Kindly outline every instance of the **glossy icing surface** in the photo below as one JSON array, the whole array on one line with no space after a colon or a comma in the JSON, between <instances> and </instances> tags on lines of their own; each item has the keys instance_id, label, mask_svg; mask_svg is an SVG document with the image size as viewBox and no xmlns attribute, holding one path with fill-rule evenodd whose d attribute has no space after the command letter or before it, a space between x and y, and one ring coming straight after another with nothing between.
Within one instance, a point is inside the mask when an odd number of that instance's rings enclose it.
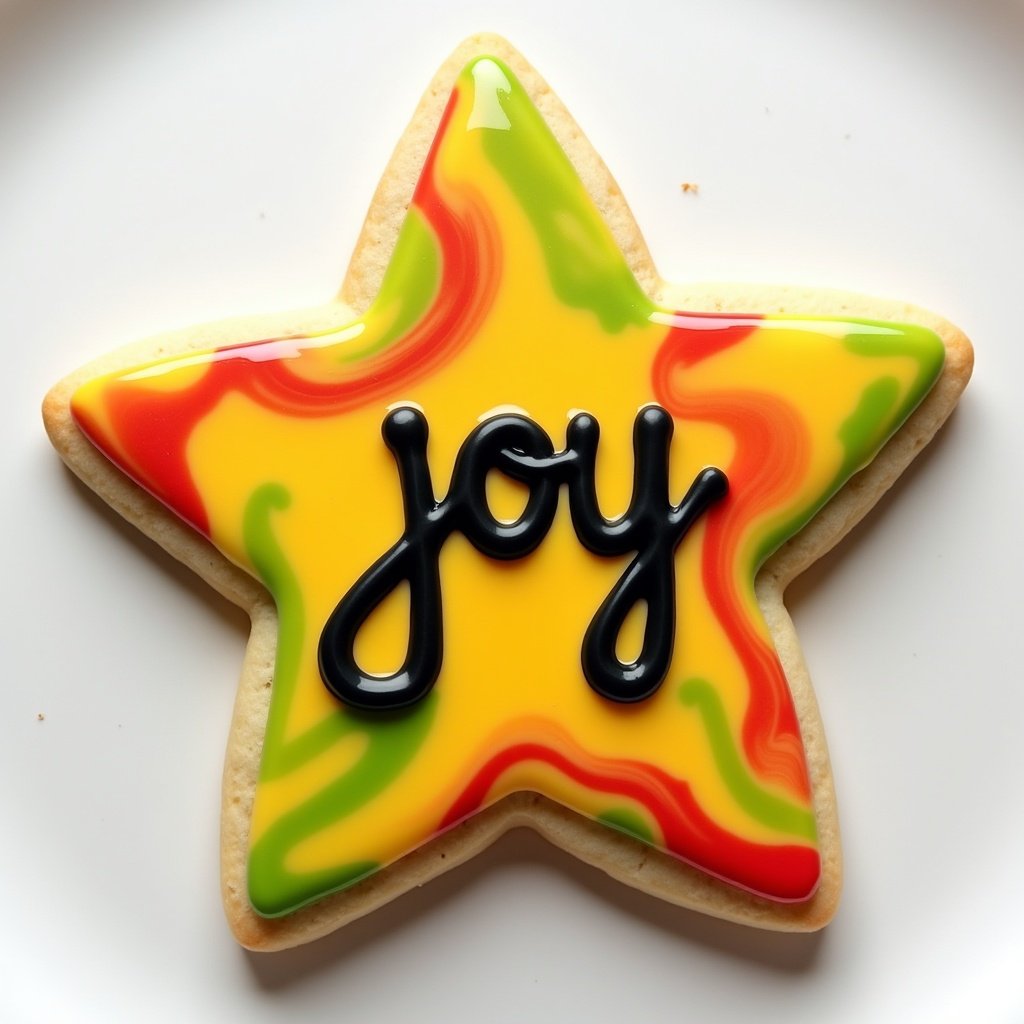
<instances>
[{"instance_id":1,"label":"glossy icing surface","mask_svg":"<svg viewBox=\"0 0 1024 1024\"><path fill-rule=\"evenodd\" d=\"M279 916L357 881L476 811L519 789L535 790L736 885L777 901L807 899L818 884L820 865L804 748L786 680L755 598L753 581L760 564L876 452L926 393L942 367L943 345L919 327L861 321L683 313L657 308L642 292L566 158L508 68L481 57L458 77L377 300L368 312L343 329L308 338L277 338L159 362L89 381L71 403L81 429L120 467L266 585L278 605L280 629L272 698L251 829L249 896L259 914ZM629 507L637 465L632 436L639 409L664 408L674 422L668 469L669 501L675 506L709 466L728 477L728 491L690 523L674 554L674 642L663 684L637 704L609 700L586 683L580 652L590 624L631 563L630 551L597 557L581 543L564 493L533 552L511 560L495 560L454 530L436 555L443 602L443 657L430 692L403 710L365 711L345 706L322 683L318 661L321 634L341 601L407 528L403 484L380 430L393 410L418 409L429 425L426 459L434 489L447 487L465 439L495 416L528 418L559 446L580 412L601 423L594 496L603 520L613 521ZM371 678L398 674L410 646L411 587L400 582L353 634L352 660ZM487 507L499 523L520 519L532 487L494 470L485 476ZM646 647L645 620L664 609L637 601L622 619L614 650L620 666L637 661Z\"/></svg>"}]
</instances>

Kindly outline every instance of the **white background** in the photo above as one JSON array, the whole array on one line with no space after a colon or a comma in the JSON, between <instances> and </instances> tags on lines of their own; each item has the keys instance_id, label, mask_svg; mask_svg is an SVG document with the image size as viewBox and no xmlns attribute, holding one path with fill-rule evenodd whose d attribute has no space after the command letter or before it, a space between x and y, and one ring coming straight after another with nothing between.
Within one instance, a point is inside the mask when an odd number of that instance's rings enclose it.
<instances>
[{"instance_id":1,"label":"white background","mask_svg":"<svg viewBox=\"0 0 1024 1024\"><path fill-rule=\"evenodd\" d=\"M3 669L0 700L0 1019L7 1021L762 1021L1021 1021L1024 1017L1022 726L1024 722L1022 408L1024 392L1024 4L637 0L616 4L484 0L406 3L0 0L0 281ZM223 922L218 889L218 778L247 622L74 482L45 442L37 407L48 385L88 358L144 335L221 317L319 304L334 294L384 162L436 67L463 36L483 28L504 33L553 84L618 178L665 276L812 283L902 298L933 308L960 324L976 342L978 372L949 426L852 537L793 586L790 599L828 728L843 823L848 882L838 919L821 936L778 936L702 919L624 889L521 832L469 865L310 948L262 957L238 949Z\"/></svg>"}]
</instances>

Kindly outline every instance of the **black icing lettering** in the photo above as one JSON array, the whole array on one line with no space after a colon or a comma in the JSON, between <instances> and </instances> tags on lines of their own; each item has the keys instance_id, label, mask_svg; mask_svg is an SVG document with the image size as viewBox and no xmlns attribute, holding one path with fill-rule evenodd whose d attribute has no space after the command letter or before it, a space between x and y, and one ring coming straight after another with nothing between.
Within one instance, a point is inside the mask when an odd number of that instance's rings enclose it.
<instances>
[{"instance_id":1,"label":"black icing lettering","mask_svg":"<svg viewBox=\"0 0 1024 1024\"><path fill-rule=\"evenodd\" d=\"M657 405L639 411L634 426L634 485L628 509L612 521L602 515L596 495L595 470L600 431L596 419L582 412L572 419L567 430L565 450L556 453L546 432L524 415L500 415L484 421L470 433L457 455L448 495L436 502L426 457L428 422L419 410L406 406L391 411L382 423L383 438L396 459L404 502L405 528L401 539L366 571L336 606L322 633L319 648L320 672L329 691L345 704L363 710L397 709L413 704L428 693L440 672L443 656L443 617L439 559L444 542L456 529L487 557L508 560L523 558L540 546L553 521L562 484L567 486L572 524L582 545L600 557L635 555L593 618L582 641L581 662L587 682L600 696L628 704L652 696L664 679L672 658L676 614L674 556L678 544L702 513L727 493L726 475L714 467L701 471L678 506L671 505L668 484L673 418ZM354 646L358 631L383 600L405 580L411 592L407 657L397 672L389 675L366 674L355 661ZM485 496L487 475L495 469L527 486L528 498L520 516L510 524L495 518ZM630 611L640 600L647 603L647 619L641 651L634 661L623 664L616 655L617 638Z\"/></svg>"}]
</instances>

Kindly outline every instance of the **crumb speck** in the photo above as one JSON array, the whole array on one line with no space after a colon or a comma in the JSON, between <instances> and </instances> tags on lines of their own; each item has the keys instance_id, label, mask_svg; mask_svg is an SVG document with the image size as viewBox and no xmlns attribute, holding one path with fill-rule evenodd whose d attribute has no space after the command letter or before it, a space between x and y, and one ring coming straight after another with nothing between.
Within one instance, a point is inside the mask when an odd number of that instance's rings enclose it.
<instances>
[{"instance_id":1,"label":"crumb speck","mask_svg":"<svg viewBox=\"0 0 1024 1024\"><path fill-rule=\"evenodd\" d=\"M683 182L680 187L683 193L695 194L699 193L699 184L692 182Z\"/></svg>"},{"instance_id":2,"label":"crumb speck","mask_svg":"<svg viewBox=\"0 0 1024 1024\"><path fill-rule=\"evenodd\" d=\"M36 717L38 722L39 721L44 721L46 716L43 712L38 712Z\"/></svg>"}]
</instances>

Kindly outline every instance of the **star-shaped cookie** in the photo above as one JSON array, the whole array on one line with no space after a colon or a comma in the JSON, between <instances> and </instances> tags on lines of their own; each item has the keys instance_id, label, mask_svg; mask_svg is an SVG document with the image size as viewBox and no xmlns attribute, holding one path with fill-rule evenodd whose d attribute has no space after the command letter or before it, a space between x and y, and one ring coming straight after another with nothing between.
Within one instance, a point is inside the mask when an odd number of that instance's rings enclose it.
<instances>
[{"instance_id":1,"label":"star-shaped cookie","mask_svg":"<svg viewBox=\"0 0 1024 1024\"><path fill-rule=\"evenodd\" d=\"M616 186L549 89L506 42L483 36L466 43L439 72L395 154L373 203L340 299L319 310L201 328L147 343L71 375L48 395L44 413L53 441L71 467L122 513L252 615L253 627L233 722L224 782L223 877L228 917L243 944L276 949L321 935L467 858L512 826L528 825L634 887L730 919L790 930L821 927L837 906L841 865L830 770L812 693L780 595L791 578L839 539L865 513L949 414L970 373L970 344L950 325L914 308L837 294L728 286L686 290L660 282Z\"/></svg>"}]
</instances>

